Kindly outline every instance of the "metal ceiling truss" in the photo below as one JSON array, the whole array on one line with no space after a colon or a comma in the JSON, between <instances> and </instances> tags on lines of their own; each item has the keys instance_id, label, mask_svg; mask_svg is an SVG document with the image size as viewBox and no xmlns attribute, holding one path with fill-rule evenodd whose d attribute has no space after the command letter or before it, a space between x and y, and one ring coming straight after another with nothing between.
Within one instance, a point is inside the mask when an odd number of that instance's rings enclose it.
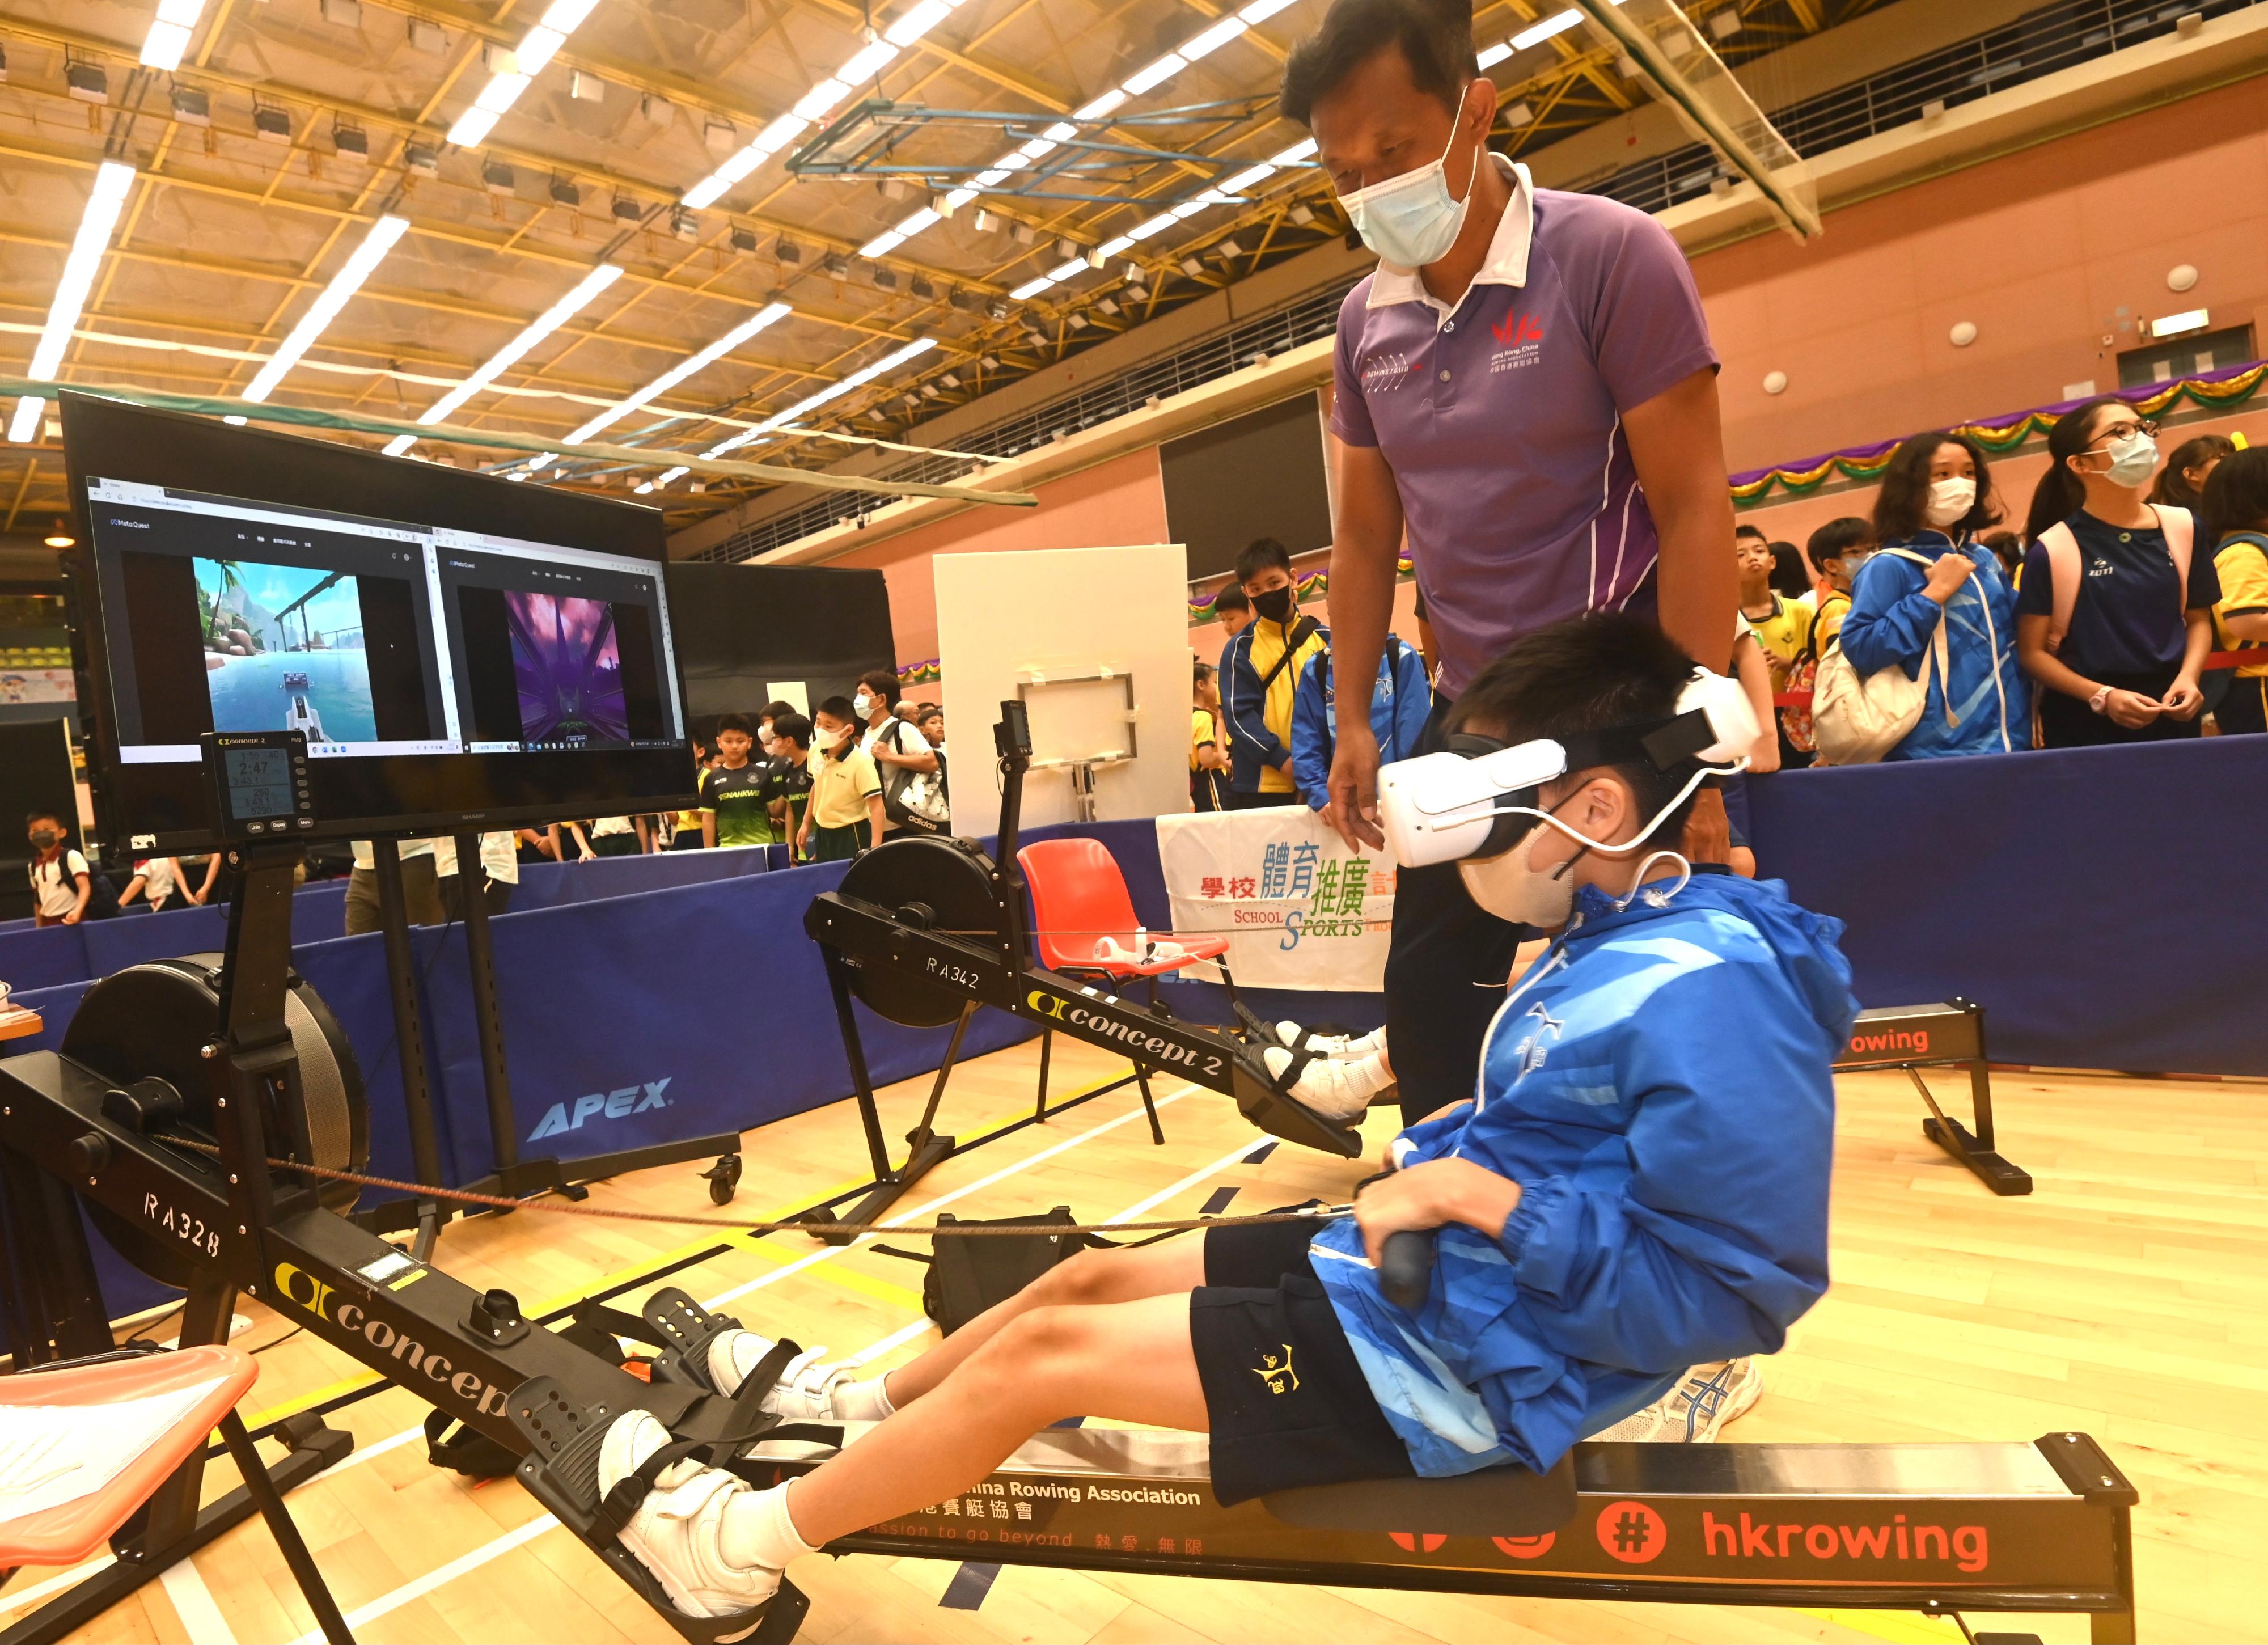
<instances>
[{"instance_id":1,"label":"metal ceiling truss","mask_svg":"<svg viewBox=\"0 0 2268 1645\"><path fill-rule=\"evenodd\" d=\"M927 133L996 132L1007 144L1038 151L1037 158L984 190L985 210L995 198L1042 199L1108 205L1132 203L1132 190L1141 175L1162 162L1195 174L1192 187L1153 203L1167 207L1196 194L1210 179L1243 167L1250 161L1174 147L1137 145L1109 136L1123 129L1204 128L1194 142L1231 135L1275 100L1248 96L1086 120L1068 114L1050 121L991 111L938 108L872 98L855 106L788 158L785 167L794 177L918 182L941 192L1002 169L996 159L958 161L908 158L902 148ZM1117 183L1110 192L1094 192L1094 185Z\"/></svg>"},{"instance_id":2,"label":"metal ceiling truss","mask_svg":"<svg viewBox=\"0 0 2268 1645\"><path fill-rule=\"evenodd\" d=\"M1167 209L1252 158L1224 153L1270 122L1274 92L1081 122L1069 114L1081 95L985 55L983 49L1040 4L1013 0L958 48L930 34L909 48L926 64L899 97L861 104L795 152L774 187L745 209L704 210L700 240L660 274L628 269L625 291L701 296L751 311L771 299L719 284L743 254L727 246L735 228L811 247L812 262L775 270L783 285L832 277L838 291L834 313L799 294L797 316L848 332L844 347L810 365L737 353L729 360L756 379L725 403L696 409L655 402L630 449L705 414L752 415L812 380L842 376L872 343L904 341L939 319L971 317L943 301L954 286L976 295L975 325L949 337L907 380L870 386L828 408L828 419L897 430L1344 232L1344 219L1319 173L1241 206L1222 206L1179 244L1139 246L1124 262L1143 296L1129 297L1126 277L1094 281L999 320L983 314L1030 259L1050 254L1059 237L1096 242L1116 211ZM440 22L465 35L467 46L416 116L214 69L204 61L236 5L221 0L209 8L198 62L179 70L177 80L329 114L330 122L390 134L389 155L372 141L368 179L350 208L285 188L294 161L318 175L327 152L310 141L317 122L295 121L291 148L261 189L181 169L169 121L147 184L332 219L322 247L297 271L133 250L122 232L105 269L136 256L277 284L284 295L263 325L188 324L113 312L99 295L82 324L156 325L254 344L271 340L293 292L323 284L314 272L349 225L367 225L382 209L414 208L420 191L477 186L397 173L408 143L440 144L437 108L485 43L512 46L522 27L466 0L364 0L375 8ZM939 293L937 301L879 325L843 308L842 268L858 242L779 218L768 210L798 181L826 177L949 184L990 167L904 157L915 136L982 128L1026 143L1065 122L1074 134L978 207L1028 231L990 270L954 270L895 254L861 262L900 269ZM1495 143L1515 156L1631 110L1640 100L1609 49L1561 34L1550 41L1557 61L1501 87ZM1695 21L1733 8L1742 27L1716 48L1733 67L1867 11L1880 0L1709 0L1685 7ZM717 85L569 43L556 63L749 129L769 116L720 92ZM410 214L413 234L469 250L585 270L598 259L587 246L555 249L543 238L562 211L523 200L536 210L512 231L490 237L460 222ZM680 188L507 144L485 144L480 152L541 178L557 174L653 203L644 223L616 237L654 243ZM560 331L569 348L504 380L605 395L628 391L560 374L563 359L589 340L681 353L684 342L637 335L619 324L636 302ZM976 76L1037 110L1028 113L920 107L913 100L949 71ZM0 31L82 55L131 59L133 48L48 24L0 18ZM369 287L368 299L504 324L521 320L457 301ZM156 76L136 70L135 108L115 107L104 149L123 150L144 119ZM871 11L861 0L763 0L774 33L794 4L863 27ZM1530 0L1496 0L1479 8L1475 25L1483 40L1544 16ZM540 402L502 395L467 411L468 426L496 416L548 428ZM94 154L18 140L0 145L0 157L92 169ZM386 377L346 397L316 375L293 387L357 408L384 389ZM697 505L704 510L755 488L752 476L719 476ZM909 409L884 407L950 372L961 384ZM408 365L438 373L472 367L431 350ZM794 468L836 460L807 444L777 460ZM1211 0L1185 0L1190 12L1217 19L1233 8ZM1252 29L1241 38L1278 62L1285 48ZM51 237L0 229L0 241L52 246ZM348 358L380 356L326 337L322 349ZM17 506L33 483L32 451L24 455ZM253 133L219 129L218 137L249 144ZM1212 254L1224 240L1239 241L1235 257Z\"/></svg>"}]
</instances>

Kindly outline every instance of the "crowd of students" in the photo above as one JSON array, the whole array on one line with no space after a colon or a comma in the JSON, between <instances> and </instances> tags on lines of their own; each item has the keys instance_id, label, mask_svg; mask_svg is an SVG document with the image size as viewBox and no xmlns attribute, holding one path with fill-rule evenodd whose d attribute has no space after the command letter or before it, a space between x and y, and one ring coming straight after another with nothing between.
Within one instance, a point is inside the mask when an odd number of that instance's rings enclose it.
<instances>
[{"instance_id":1,"label":"crowd of students","mask_svg":"<svg viewBox=\"0 0 2268 1645\"><path fill-rule=\"evenodd\" d=\"M1995 528L2009 517L1982 446L1963 433L1934 431L1910 437L1892 453L1869 518L1839 518L1815 530L1801 550L1742 525L1738 543L1743 648L1753 644L1778 701L1775 755L1782 767L1825 763L1808 695L1836 655L1861 681L1894 668L1924 689L1920 718L1881 757L1904 760L2268 731L2268 451L2244 450L2222 435L2198 435L2159 459L2157 425L2117 396L2101 396L2065 415L2047 439L2051 466L2034 490L2018 530ZM2262 660L2207 672L2213 653L2253 652Z\"/></svg>"}]
</instances>

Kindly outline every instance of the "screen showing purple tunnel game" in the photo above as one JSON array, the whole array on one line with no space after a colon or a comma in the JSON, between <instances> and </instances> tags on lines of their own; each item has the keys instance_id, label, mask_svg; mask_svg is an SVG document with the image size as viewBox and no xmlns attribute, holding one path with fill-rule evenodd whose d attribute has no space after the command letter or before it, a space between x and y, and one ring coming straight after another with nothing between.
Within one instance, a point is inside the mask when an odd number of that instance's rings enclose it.
<instances>
[{"instance_id":1,"label":"screen showing purple tunnel game","mask_svg":"<svg viewBox=\"0 0 2268 1645\"><path fill-rule=\"evenodd\" d=\"M455 684L470 752L544 752L668 743L681 733L663 690L667 668L657 578L649 571L625 572L618 561L585 561L557 550L537 555L506 553L494 538L474 548L462 540L437 544L445 604L463 663Z\"/></svg>"},{"instance_id":2,"label":"screen showing purple tunnel game","mask_svg":"<svg viewBox=\"0 0 2268 1645\"><path fill-rule=\"evenodd\" d=\"M511 590L504 594L518 699L519 730L522 741L628 741L630 731L613 609L603 601Z\"/></svg>"}]
</instances>

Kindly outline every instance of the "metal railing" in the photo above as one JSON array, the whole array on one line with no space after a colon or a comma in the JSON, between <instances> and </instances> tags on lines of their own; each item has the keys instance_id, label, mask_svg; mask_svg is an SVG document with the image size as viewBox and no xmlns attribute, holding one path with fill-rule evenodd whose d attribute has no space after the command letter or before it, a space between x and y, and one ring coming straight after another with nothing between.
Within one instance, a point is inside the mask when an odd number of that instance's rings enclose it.
<instances>
[{"instance_id":1,"label":"metal railing","mask_svg":"<svg viewBox=\"0 0 2268 1645\"><path fill-rule=\"evenodd\" d=\"M1894 66L1880 74L1774 110L1769 118L1798 154L1808 159L1918 121L1932 103L1949 108L2176 31L2182 16L2193 13L2208 18L2242 10L2260 0L2065 0L2029 12L2006 26ZM1720 177L1737 181L1707 144L1695 144L1574 186L1654 214L1708 193Z\"/></svg>"},{"instance_id":2,"label":"metal railing","mask_svg":"<svg viewBox=\"0 0 2268 1645\"><path fill-rule=\"evenodd\" d=\"M1216 380L1256 361L1334 334L1339 306L1360 277L1355 275L1268 314L1233 324L1183 348L1020 415L954 440L956 449L998 457L1013 456L1143 408L1149 402ZM738 561L860 517L880 505L882 498L835 493L797 510L765 520L694 557L707 560ZM983 465L943 455L915 459L887 469L883 478L937 483L981 476Z\"/></svg>"},{"instance_id":3,"label":"metal railing","mask_svg":"<svg viewBox=\"0 0 2268 1645\"><path fill-rule=\"evenodd\" d=\"M1918 120L1933 102L1951 107L2175 31L2183 15L2219 16L2268 0L2059 0L1999 28L1776 111L1771 119L1798 153L1808 159ZM1017 455L1227 374L1245 365L1332 334L1341 303L1359 277L1345 278L1269 314L1234 323L1175 351L954 441L958 449L1000 457ZM1708 193L1725 171L1712 149L1696 144L1573 186L1653 213ZM737 562L859 518L880 505L880 499L851 494L832 494L748 527L694 557ZM934 455L891 467L880 477L941 483L970 477L983 467L961 458Z\"/></svg>"}]
</instances>

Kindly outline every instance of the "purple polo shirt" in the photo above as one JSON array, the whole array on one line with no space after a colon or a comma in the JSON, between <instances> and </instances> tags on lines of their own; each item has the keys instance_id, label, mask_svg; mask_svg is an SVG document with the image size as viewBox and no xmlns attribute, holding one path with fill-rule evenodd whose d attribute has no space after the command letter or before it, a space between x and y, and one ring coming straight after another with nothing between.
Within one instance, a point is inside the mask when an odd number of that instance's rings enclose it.
<instances>
[{"instance_id":1,"label":"purple polo shirt","mask_svg":"<svg viewBox=\"0 0 2268 1645\"><path fill-rule=\"evenodd\" d=\"M1653 611L1657 541L1619 416L1717 360L1689 267L1672 237L1647 215L1603 197L1533 188L1525 168L1492 155L1514 187L1482 270L1454 309L1427 296L1416 273L1383 263L1347 296L1337 321L1332 432L1351 445L1379 447L1395 473L1416 572L1443 660L1438 690L1452 697L1521 635L1554 621L1602 608Z\"/></svg>"}]
</instances>

